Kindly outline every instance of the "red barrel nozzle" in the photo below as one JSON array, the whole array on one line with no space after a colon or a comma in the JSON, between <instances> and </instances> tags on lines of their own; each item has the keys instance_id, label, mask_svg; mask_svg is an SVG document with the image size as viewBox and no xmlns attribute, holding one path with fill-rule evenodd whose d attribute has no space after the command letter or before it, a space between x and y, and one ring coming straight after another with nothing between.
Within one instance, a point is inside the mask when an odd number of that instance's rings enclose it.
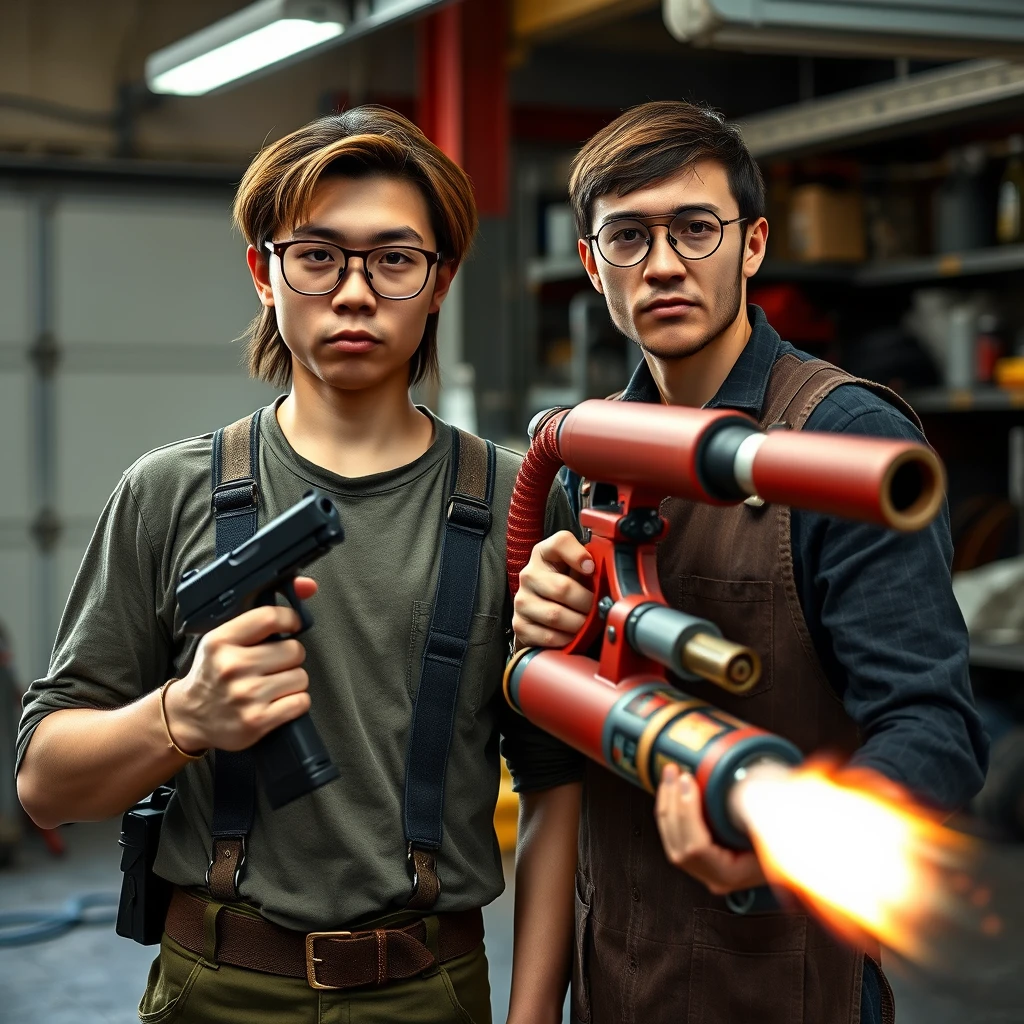
<instances>
[{"instance_id":1,"label":"red barrel nozzle","mask_svg":"<svg viewBox=\"0 0 1024 1024\"><path fill-rule=\"evenodd\" d=\"M932 521L941 508L945 490L945 473L941 462L932 449L916 442L799 431L777 430L768 433L754 455L749 469L754 492L766 501L874 523L905 532L919 530Z\"/></svg>"}]
</instances>

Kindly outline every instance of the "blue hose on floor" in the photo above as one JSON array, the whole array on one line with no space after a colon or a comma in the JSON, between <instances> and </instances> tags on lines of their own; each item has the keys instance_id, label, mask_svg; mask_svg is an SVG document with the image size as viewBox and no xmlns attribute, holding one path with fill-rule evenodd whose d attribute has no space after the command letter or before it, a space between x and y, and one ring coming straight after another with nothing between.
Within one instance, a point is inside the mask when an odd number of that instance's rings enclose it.
<instances>
[{"instance_id":1,"label":"blue hose on floor","mask_svg":"<svg viewBox=\"0 0 1024 1024\"><path fill-rule=\"evenodd\" d=\"M70 898L61 909L51 910L0 911L0 948L20 946L56 938L78 925L110 924L115 921L119 896L115 893L101 893L83 894Z\"/></svg>"}]
</instances>

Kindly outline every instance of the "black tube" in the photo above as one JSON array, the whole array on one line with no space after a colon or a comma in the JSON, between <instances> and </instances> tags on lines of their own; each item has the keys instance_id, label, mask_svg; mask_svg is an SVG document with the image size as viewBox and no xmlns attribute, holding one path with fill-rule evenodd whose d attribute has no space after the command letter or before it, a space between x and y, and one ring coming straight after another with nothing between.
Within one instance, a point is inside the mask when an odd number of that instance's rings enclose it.
<instances>
[{"instance_id":1,"label":"black tube","mask_svg":"<svg viewBox=\"0 0 1024 1024\"><path fill-rule=\"evenodd\" d=\"M742 443L753 434L761 432L753 424L727 421L704 440L698 459L698 471L702 485L712 496L721 500L742 500L749 497L736 480L735 465L737 454Z\"/></svg>"},{"instance_id":2,"label":"black tube","mask_svg":"<svg viewBox=\"0 0 1024 1024\"><path fill-rule=\"evenodd\" d=\"M683 655L686 644L698 633L721 637L721 630L711 621L695 617L655 602L649 602L637 606L628 616L625 628L627 641L634 650L668 668L684 680L695 681L701 678L687 668Z\"/></svg>"}]
</instances>

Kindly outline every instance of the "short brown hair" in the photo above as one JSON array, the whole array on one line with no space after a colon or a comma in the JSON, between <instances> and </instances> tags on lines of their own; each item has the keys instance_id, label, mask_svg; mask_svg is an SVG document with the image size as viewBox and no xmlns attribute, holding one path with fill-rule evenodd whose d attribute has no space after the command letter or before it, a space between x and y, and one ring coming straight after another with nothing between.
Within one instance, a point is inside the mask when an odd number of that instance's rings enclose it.
<instances>
[{"instance_id":1,"label":"short brown hair","mask_svg":"<svg viewBox=\"0 0 1024 1024\"><path fill-rule=\"evenodd\" d=\"M589 234L593 204L596 199L609 194L624 195L662 180L703 159L715 160L725 166L731 190L739 205L739 215L751 221L765 215L765 188L760 169L748 151L738 127L711 108L683 101L655 101L633 107L595 134L583 147L573 161L569 184L570 199L580 238Z\"/></svg>"},{"instance_id":2,"label":"short brown hair","mask_svg":"<svg viewBox=\"0 0 1024 1024\"><path fill-rule=\"evenodd\" d=\"M297 224L309 208L317 185L327 175L361 176L380 173L414 181L426 198L442 261L456 270L471 245L478 219L471 184L466 174L406 118L386 106L366 105L316 120L264 148L251 163L240 184L234 201L234 222L249 243L264 257L264 244L281 227ZM279 332L274 309L263 308L246 331L248 368L251 375L275 385L287 385L291 376L291 356ZM438 313L428 315L423 337L410 363L410 384L438 376L437 337Z\"/></svg>"}]
</instances>

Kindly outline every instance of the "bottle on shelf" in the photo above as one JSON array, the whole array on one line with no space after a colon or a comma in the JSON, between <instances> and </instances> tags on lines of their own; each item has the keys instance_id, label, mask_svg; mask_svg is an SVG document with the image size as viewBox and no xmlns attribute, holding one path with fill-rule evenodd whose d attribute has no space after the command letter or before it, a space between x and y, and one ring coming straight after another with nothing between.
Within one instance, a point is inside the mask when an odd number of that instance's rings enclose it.
<instances>
[{"instance_id":1,"label":"bottle on shelf","mask_svg":"<svg viewBox=\"0 0 1024 1024\"><path fill-rule=\"evenodd\" d=\"M998 242L1002 244L1016 244L1024 242L1024 158L1024 138L1020 135L1012 135L1008 141L1010 155L999 186L998 196L996 233Z\"/></svg>"},{"instance_id":2,"label":"bottle on shelf","mask_svg":"<svg viewBox=\"0 0 1024 1024\"><path fill-rule=\"evenodd\" d=\"M948 156L949 172L937 189L935 205L935 233L936 247L939 254L958 253L986 247L992 243L991 212L986 201L983 174L987 157L985 149L976 143L951 150Z\"/></svg>"},{"instance_id":3,"label":"bottle on shelf","mask_svg":"<svg viewBox=\"0 0 1024 1024\"><path fill-rule=\"evenodd\" d=\"M977 319L977 336L975 340L976 380L980 383L992 384L996 362L1005 354L1006 346L999 317L994 312L982 312Z\"/></svg>"}]
</instances>

